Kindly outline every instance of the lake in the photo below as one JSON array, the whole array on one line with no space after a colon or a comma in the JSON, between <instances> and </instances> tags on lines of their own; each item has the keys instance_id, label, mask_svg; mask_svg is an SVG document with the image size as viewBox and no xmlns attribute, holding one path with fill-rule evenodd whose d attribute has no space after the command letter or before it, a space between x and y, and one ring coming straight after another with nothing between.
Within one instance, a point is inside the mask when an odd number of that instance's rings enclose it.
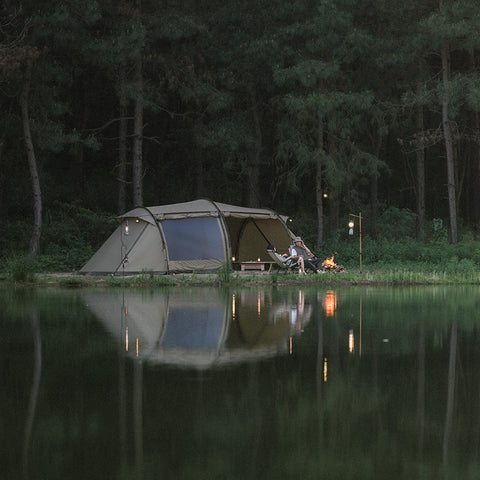
<instances>
[{"instance_id":1,"label":"lake","mask_svg":"<svg viewBox=\"0 0 480 480\"><path fill-rule=\"evenodd\" d=\"M384 479L479 479L480 471L480 286L432 286L420 287L320 289L312 288L177 288L160 290L108 289L0 289L0 360L2 381L0 423L1 479L83 480L102 479Z\"/></svg>"}]
</instances>

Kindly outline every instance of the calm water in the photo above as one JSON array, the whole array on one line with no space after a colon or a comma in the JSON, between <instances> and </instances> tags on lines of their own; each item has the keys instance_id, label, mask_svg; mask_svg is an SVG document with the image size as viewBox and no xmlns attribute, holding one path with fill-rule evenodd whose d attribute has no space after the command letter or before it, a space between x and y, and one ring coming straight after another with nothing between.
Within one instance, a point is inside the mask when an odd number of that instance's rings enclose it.
<instances>
[{"instance_id":1,"label":"calm water","mask_svg":"<svg viewBox=\"0 0 480 480\"><path fill-rule=\"evenodd\" d=\"M157 291L107 290L50 291L0 290L0 400L0 479L243 479L480 479L480 287L414 287L410 288L366 288L329 291L312 289L201 289Z\"/></svg>"}]
</instances>

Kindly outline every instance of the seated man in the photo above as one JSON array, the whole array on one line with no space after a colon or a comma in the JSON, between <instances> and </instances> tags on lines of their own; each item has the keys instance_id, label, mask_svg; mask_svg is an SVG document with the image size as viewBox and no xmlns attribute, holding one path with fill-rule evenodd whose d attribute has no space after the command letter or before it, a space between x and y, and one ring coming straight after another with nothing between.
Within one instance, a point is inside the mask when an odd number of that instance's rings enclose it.
<instances>
[{"instance_id":1,"label":"seated man","mask_svg":"<svg viewBox=\"0 0 480 480\"><path fill-rule=\"evenodd\" d=\"M298 268L300 274L305 274L304 262L302 257L295 256L286 254L279 254L276 249L273 245L267 245L267 251L273 253L279 261L283 263L289 270L296 268Z\"/></svg>"},{"instance_id":2,"label":"seated man","mask_svg":"<svg viewBox=\"0 0 480 480\"><path fill-rule=\"evenodd\" d=\"M297 257L302 259L305 268L314 272L319 273L321 272L319 265L320 260L315 257L310 250L304 243L300 237L295 237L293 240L293 245L289 248L291 257Z\"/></svg>"}]
</instances>

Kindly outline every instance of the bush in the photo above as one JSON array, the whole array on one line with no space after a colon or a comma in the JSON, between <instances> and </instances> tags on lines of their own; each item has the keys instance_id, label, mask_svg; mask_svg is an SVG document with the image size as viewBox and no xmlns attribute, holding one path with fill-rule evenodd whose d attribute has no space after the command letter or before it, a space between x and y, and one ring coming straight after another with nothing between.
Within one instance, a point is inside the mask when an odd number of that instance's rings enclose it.
<instances>
[{"instance_id":1,"label":"bush","mask_svg":"<svg viewBox=\"0 0 480 480\"><path fill-rule=\"evenodd\" d=\"M17 254L13 254L10 256L6 257L2 263L3 265L3 270L6 274L8 279L17 282L31 282L35 280L35 276L36 262L32 259L25 255Z\"/></svg>"},{"instance_id":2,"label":"bush","mask_svg":"<svg viewBox=\"0 0 480 480\"><path fill-rule=\"evenodd\" d=\"M40 253L36 259L36 264L39 271L75 271L82 267L116 227L116 222L112 215L105 213L97 213L81 207L79 205L56 202L46 211L43 221ZM13 249L18 252L27 251L32 229L30 219L10 221L4 223L0 240L0 251L8 251Z\"/></svg>"},{"instance_id":3,"label":"bush","mask_svg":"<svg viewBox=\"0 0 480 480\"><path fill-rule=\"evenodd\" d=\"M408 209L401 209L394 207L388 207L381 215L376 225L377 234L380 238L391 239L399 239L407 237L411 237L415 238L416 232L416 214Z\"/></svg>"},{"instance_id":4,"label":"bush","mask_svg":"<svg viewBox=\"0 0 480 480\"><path fill-rule=\"evenodd\" d=\"M454 255L445 266L445 272L450 275L466 275L468 276L474 274L478 269L474 261L465 258L460 260Z\"/></svg>"}]
</instances>

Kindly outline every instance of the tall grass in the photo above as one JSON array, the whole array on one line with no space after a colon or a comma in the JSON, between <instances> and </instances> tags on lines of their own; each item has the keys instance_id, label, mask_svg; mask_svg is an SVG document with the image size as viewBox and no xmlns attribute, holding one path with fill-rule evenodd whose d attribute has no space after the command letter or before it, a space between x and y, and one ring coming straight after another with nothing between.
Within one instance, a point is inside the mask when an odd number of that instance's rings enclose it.
<instances>
[{"instance_id":1,"label":"tall grass","mask_svg":"<svg viewBox=\"0 0 480 480\"><path fill-rule=\"evenodd\" d=\"M36 278L35 274L36 264L34 260L26 255L13 253L3 259L3 270L8 280L15 282L33 282Z\"/></svg>"}]
</instances>

